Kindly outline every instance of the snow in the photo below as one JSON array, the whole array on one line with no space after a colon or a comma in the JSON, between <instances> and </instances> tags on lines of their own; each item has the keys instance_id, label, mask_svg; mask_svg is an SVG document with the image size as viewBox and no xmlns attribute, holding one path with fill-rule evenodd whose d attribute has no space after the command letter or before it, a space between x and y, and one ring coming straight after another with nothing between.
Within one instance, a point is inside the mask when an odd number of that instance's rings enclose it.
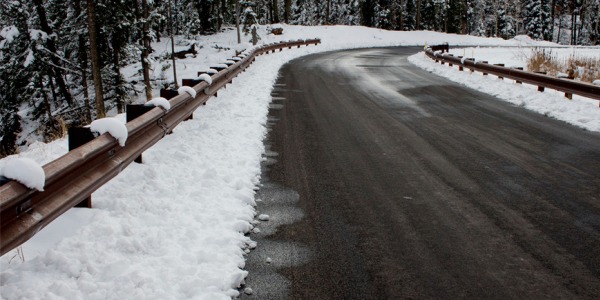
<instances>
[{"instance_id":1,"label":"snow","mask_svg":"<svg viewBox=\"0 0 600 300\"><path fill-rule=\"evenodd\" d=\"M196 96L196 91L191 87L187 86L183 86L178 89L179 96L180 95L184 93L187 93L193 98L197 97ZM168 108L167 109L168 111Z\"/></svg>"},{"instance_id":2,"label":"snow","mask_svg":"<svg viewBox=\"0 0 600 300\"><path fill-rule=\"evenodd\" d=\"M262 221L269 221L270 217L269 215L265 214L260 214L258 217L259 220Z\"/></svg>"},{"instance_id":3,"label":"snow","mask_svg":"<svg viewBox=\"0 0 600 300\"><path fill-rule=\"evenodd\" d=\"M42 167L38 163L31 159L27 158L14 158L8 160L0 171L0 176L3 176L9 179L15 180L31 189L35 189L39 191L43 191L45 180L45 173Z\"/></svg>"},{"instance_id":4,"label":"snow","mask_svg":"<svg viewBox=\"0 0 600 300\"><path fill-rule=\"evenodd\" d=\"M5 45L11 43L20 33L16 27L11 25L3 28L0 31L0 35L3 39L0 43L0 48L4 48Z\"/></svg>"},{"instance_id":5,"label":"snow","mask_svg":"<svg viewBox=\"0 0 600 300\"><path fill-rule=\"evenodd\" d=\"M595 80L591 83L595 85L600 85L600 79L596 79L598 80Z\"/></svg>"},{"instance_id":6,"label":"snow","mask_svg":"<svg viewBox=\"0 0 600 300\"><path fill-rule=\"evenodd\" d=\"M170 102L166 99L162 97L156 97L149 101L144 104L146 106L151 106L160 107L168 111L170 108ZM181 94L181 87L178 91L179 94ZM195 95L195 90L194 92L194 97Z\"/></svg>"},{"instance_id":7,"label":"snow","mask_svg":"<svg viewBox=\"0 0 600 300\"><path fill-rule=\"evenodd\" d=\"M0 288L3 299L230 299L237 296L246 276L244 256L258 246L247 233L261 230L252 226L256 216L255 190L260 183L262 155L265 151L263 140L267 133L267 118L272 89L281 66L292 59L319 52L362 47L436 44L447 42L451 45L487 45L520 46L522 41L446 34L426 31L396 32L363 27L337 26L305 27L282 24L284 35L267 35L266 26L259 26L258 31L263 43L321 37L322 44L288 50L258 57L253 65L238 76L230 88L219 90L219 101L209 101L193 114L198 117L180 124L168 135L143 154L144 164L131 164L116 177L93 193L93 209L72 209L45 228L21 247L25 258L20 260L16 249L0 257ZM248 51L249 45L237 46L235 30L228 30L214 35L201 37L197 57L177 60L177 74L183 78L194 78L199 71L235 55L235 49ZM66 152L66 139L47 144L36 143L18 155L47 163ZM172 69L162 69L159 60L153 58L153 78L162 82L172 80ZM167 38L153 45L157 57L171 51ZM124 69L123 74L129 79L140 79L138 63ZM565 109L579 100L567 101L560 97ZM12 156L0 161L0 166L5 165ZM145 97L141 96L133 103L143 103ZM488 78L480 81L493 81L492 75Z\"/></svg>"},{"instance_id":8,"label":"snow","mask_svg":"<svg viewBox=\"0 0 600 300\"><path fill-rule=\"evenodd\" d=\"M200 74L197 78L197 80L201 80L207 82L208 85L211 85L212 83L212 77L210 75L206 74Z\"/></svg>"},{"instance_id":9,"label":"snow","mask_svg":"<svg viewBox=\"0 0 600 300\"><path fill-rule=\"evenodd\" d=\"M227 68L228 66L227 64L221 63L222 64L217 64L212 66L212 68Z\"/></svg>"},{"instance_id":10,"label":"snow","mask_svg":"<svg viewBox=\"0 0 600 300\"><path fill-rule=\"evenodd\" d=\"M116 139L118 140L120 146L124 147L128 136L128 131L124 123L118 119L108 117L110 118L104 118L93 121L90 125L90 129L92 132L96 132L101 135L107 132Z\"/></svg>"},{"instance_id":11,"label":"snow","mask_svg":"<svg viewBox=\"0 0 600 300\"><path fill-rule=\"evenodd\" d=\"M23 64L24 67L27 67L33 63L35 59L34 54L32 50L30 50L29 49L28 54Z\"/></svg>"}]
</instances>

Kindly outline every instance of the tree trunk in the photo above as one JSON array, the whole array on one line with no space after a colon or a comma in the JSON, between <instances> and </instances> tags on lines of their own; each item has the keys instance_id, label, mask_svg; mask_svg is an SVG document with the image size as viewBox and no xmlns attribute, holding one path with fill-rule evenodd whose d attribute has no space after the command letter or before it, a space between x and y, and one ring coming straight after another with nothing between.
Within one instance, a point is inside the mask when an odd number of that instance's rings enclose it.
<instances>
[{"instance_id":1,"label":"tree trunk","mask_svg":"<svg viewBox=\"0 0 600 300\"><path fill-rule=\"evenodd\" d=\"M91 123L91 111L89 95L88 84L87 80L88 76L87 72L88 66L88 61L85 38L83 34L78 34L78 56L81 74L81 83L83 90L84 94L85 116L85 123ZM80 0L76 0L74 3L75 16L80 16L82 11L81 6Z\"/></svg>"},{"instance_id":2,"label":"tree trunk","mask_svg":"<svg viewBox=\"0 0 600 300\"><path fill-rule=\"evenodd\" d=\"M141 52L141 61L143 72L143 77L145 88L146 97L148 101L152 100L152 89L150 81L150 68L148 60L151 43L149 33L149 25L148 21L149 15L149 8L147 0L142 0L142 29Z\"/></svg>"},{"instance_id":3,"label":"tree trunk","mask_svg":"<svg viewBox=\"0 0 600 300\"><path fill-rule=\"evenodd\" d=\"M173 69L174 83L176 89L178 88L178 84L176 68L175 51L174 45L173 26L172 16L171 5L171 0L169 0L168 3L168 7L169 25L170 37L171 41L172 59Z\"/></svg>"},{"instance_id":4,"label":"tree trunk","mask_svg":"<svg viewBox=\"0 0 600 300\"><path fill-rule=\"evenodd\" d=\"M331 0L326 0L326 8L324 24L327 25L329 25L330 13Z\"/></svg>"},{"instance_id":5,"label":"tree trunk","mask_svg":"<svg viewBox=\"0 0 600 300\"><path fill-rule=\"evenodd\" d=\"M121 46L120 42L116 36L113 36L112 40L113 52L113 69L115 81L114 80L116 95L116 102L118 113L125 113L124 101L125 103L124 95L122 77L120 71L120 54Z\"/></svg>"},{"instance_id":6,"label":"tree trunk","mask_svg":"<svg viewBox=\"0 0 600 300\"><path fill-rule=\"evenodd\" d=\"M239 1L241 0L235 0L235 15L236 13L235 19L236 23L237 39L238 44L242 43L241 42L240 27L240 12Z\"/></svg>"},{"instance_id":7,"label":"tree trunk","mask_svg":"<svg viewBox=\"0 0 600 300\"><path fill-rule=\"evenodd\" d=\"M400 0L399 3L399 22L400 30L404 30L404 26L403 9L403 4L402 0Z\"/></svg>"},{"instance_id":8,"label":"tree trunk","mask_svg":"<svg viewBox=\"0 0 600 300\"><path fill-rule=\"evenodd\" d=\"M556 0L552 0L551 3L551 38L550 42L551 41L553 40L554 30L555 16Z\"/></svg>"},{"instance_id":9,"label":"tree trunk","mask_svg":"<svg viewBox=\"0 0 600 300\"><path fill-rule=\"evenodd\" d=\"M51 105L45 90L44 90L42 77L38 77L38 84L40 92L41 90L44 106L47 114L49 126L52 128L52 132L53 132L57 129L56 123L52 115L52 112Z\"/></svg>"},{"instance_id":10,"label":"tree trunk","mask_svg":"<svg viewBox=\"0 0 600 300\"><path fill-rule=\"evenodd\" d=\"M279 20L278 1L279 0L272 0L273 6L273 12L272 17L273 15L272 22L273 23L277 23L281 22Z\"/></svg>"},{"instance_id":11,"label":"tree trunk","mask_svg":"<svg viewBox=\"0 0 600 300\"><path fill-rule=\"evenodd\" d=\"M288 24L291 16L290 17L291 5L291 0L284 0L284 21L287 25Z\"/></svg>"},{"instance_id":12,"label":"tree trunk","mask_svg":"<svg viewBox=\"0 0 600 300\"><path fill-rule=\"evenodd\" d=\"M421 4L421 0L417 0L416 9L416 15L415 28L416 30L420 30L420 14Z\"/></svg>"},{"instance_id":13,"label":"tree trunk","mask_svg":"<svg viewBox=\"0 0 600 300\"><path fill-rule=\"evenodd\" d=\"M104 102L102 82L101 73L101 65L100 54L98 50L97 38L95 8L94 0L87 0L88 29L89 33L90 41L90 49L92 65L92 74L94 82L95 93L96 111L96 118L104 118L106 114Z\"/></svg>"},{"instance_id":14,"label":"tree trunk","mask_svg":"<svg viewBox=\"0 0 600 300\"><path fill-rule=\"evenodd\" d=\"M50 59L53 65L51 69L53 69L53 74L58 84L60 92L67 102L69 106L73 106L73 97L68 89L62 74L62 70L58 67L61 63L58 57L58 53L56 45L52 36L53 32L48 23L44 6L42 0L32 0L36 7L36 11L39 17L40 27L48 36L46 40L46 47L52 54Z\"/></svg>"}]
</instances>

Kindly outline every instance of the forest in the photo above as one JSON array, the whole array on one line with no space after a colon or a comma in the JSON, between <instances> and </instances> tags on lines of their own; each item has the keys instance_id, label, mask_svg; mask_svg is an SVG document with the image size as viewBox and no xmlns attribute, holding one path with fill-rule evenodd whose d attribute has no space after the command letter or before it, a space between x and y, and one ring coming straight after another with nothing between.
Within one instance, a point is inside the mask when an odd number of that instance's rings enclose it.
<instances>
[{"instance_id":1,"label":"forest","mask_svg":"<svg viewBox=\"0 0 600 300\"><path fill-rule=\"evenodd\" d=\"M158 83L152 80L149 72L153 41L174 35L192 39L202 35L210 35L237 24L247 31L250 25L281 23L296 25L360 25L390 30L426 30L509 39L522 34L537 40L546 40L568 45L600 45L600 0L308 0L168 0L0 0L0 158L15 153L27 142L22 131L27 119L35 123L37 137L47 142L65 134L65 128L89 123L93 119L104 117L109 110L123 112L133 95L143 95L149 100ZM122 74L122 67L140 62L139 73L142 83L131 81Z\"/></svg>"}]
</instances>

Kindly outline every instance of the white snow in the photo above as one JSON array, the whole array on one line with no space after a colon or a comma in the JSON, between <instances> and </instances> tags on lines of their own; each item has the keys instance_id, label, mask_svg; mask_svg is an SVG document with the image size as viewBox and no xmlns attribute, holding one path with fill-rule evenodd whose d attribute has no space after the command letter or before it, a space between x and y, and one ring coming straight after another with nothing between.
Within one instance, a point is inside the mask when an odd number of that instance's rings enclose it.
<instances>
[{"instance_id":1,"label":"white snow","mask_svg":"<svg viewBox=\"0 0 600 300\"><path fill-rule=\"evenodd\" d=\"M219 98L200 107L194 114L200 117L181 123L173 132L143 154L144 163L130 165L115 178L92 194L94 209L72 209L44 229L21 247L24 260L13 250L0 258L0 288L3 299L230 299L239 295L238 289L248 274L244 269L244 255L259 246L246 234L255 220L255 190L260 181L262 155L265 151L263 140L267 133L267 117L272 89L281 66L292 59L318 52L361 47L437 44L447 42L451 45L495 45L518 46L532 41L490 39L425 31L397 32L361 27L337 26L305 27L282 24L284 35L267 35L265 25L258 28L263 43L321 37L322 44L288 50L258 57L253 65L238 76L231 87L219 91ZM199 53L196 58L176 60L178 75L184 78L194 78L199 71L235 55L237 36L232 29L214 35L201 37ZM66 152L66 139L46 144L36 143L19 155L47 163ZM172 69L162 70L158 60L152 60L155 80L172 81ZM138 64L124 69L123 75L141 82ZM170 45L164 40L153 45L157 56L170 51ZM575 96L572 102L561 99L566 110L577 101ZM232 50L219 50L213 45L223 45ZM494 81L492 77L482 80L479 75L479 81ZM145 102L142 96L133 103ZM11 157L0 161L4 166Z\"/></svg>"},{"instance_id":2,"label":"white snow","mask_svg":"<svg viewBox=\"0 0 600 300\"><path fill-rule=\"evenodd\" d=\"M197 80L201 80L207 82L208 85L211 85L212 83L212 77L208 74L204 73L206 74L200 74L197 78Z\"/></svg>"},{"instance_id":3,"label":"white snow","mask_svg":"<svg viewBox=\"0 0 600 300\"><path fill-rule=\"evenodd\" d=\"M96 132L101 135L107 132L116 139L118 140L120 146L124 147L128 136L128 131L124 123L116 118L112 118L108 117L109 118L104 118L93 121L90 125L90 129L92 132Z\"/></svg>"},{"instance_id":4,"label":"white snow","mask_svg":"<svg viewBox=\"0 0 600 300\"><path fill-rule=\"evenodd\" d=\"M259 220L262 221L269 221L270 217L269 215L265 214L260 214L258 217Z\"/></svg>"},{"instance_id":5,"label":"white snow","mask_svg":"<svg viewBox=\"0 0 600 300\"><path fill-rule=\"evenodd\" d=\"M16 26L11 26L3 27L0 31L0 35L3 39L0 43L0 48L4 48L5 45L11 43L20 33Z\"/></svg>"},{"instance_id":6,"label":"white snow","mask_svg":"<svg viewBox=\"0 0 600 300\"><path fill-rule=\"evenodd\" d=\"M23 64L24 67L28 67L30 65L34 62L35 58L34 54L32 50L29 50L28 54Z\"/></svg>"},{"instance_id":7,"label":"white snow","mask_svg":"<svg viewBox=\"0 0 600 300\"><path fill-rule=\"evenodd\" d=\"M181 86L178 90L178 92L180 95L184 93L188 93L192 98L195 98L196 96L196 92L192 87L186 86Z\"/></svg>"},{"instance_id":8,"label":"white snow","mask_svg":"<svg viewBox=\"0 0 600 300\"><path fill-rule=\"evenodd\" d=\"M600 85L600 79L596 79L598 80L595 80L591 83L595 85Z\"/></svg>"},{"instance_id":9,"label":"white snow","mask_svg":"<svg viewBox=\"0 0 600 300\"><path fill-rule=\"evenodd\" d=\"M151 106L160 107L168 111L170 108L170 102L166 99L162 97L156 97L151 100L145 103L144 105L147 106ZM180 94L182 93L179 89L178 92Z\"/></svg>"},{"instance_id":10,"label":"white snow","mask_svg":"<svg viewBox=\"0 0 600 300\"><path fill-rule=\"evenodd\" d=\"M43 191L45 182L45 173L42 167L38 163L31 159L22 157L23 158L13 158L8 160L0 171L0 175L19 182L27 187L31 189L35 189L39 191Z\"/></svg>"},{"instance_id":11,"label":"white snow","mask_svg":"<svg viewBox=\"0 0 600 300\"><path fill-rule=\"evenodd\" d=\"M217 68L227 68L228 66L227 64L221 63L222 64L217 64L212 66L212 67Z\"/></svg>"},{"instance_id":12,"label":"white snow","mask_svg":"<svg viewBox=\"0 0 600 300\"><path fill-rule=\"evenodd\" d=\"M205 72L210 75L214 75L214 74L218 73L218 71L214 69L210 68Z\"/></svg>"}]
</instances>

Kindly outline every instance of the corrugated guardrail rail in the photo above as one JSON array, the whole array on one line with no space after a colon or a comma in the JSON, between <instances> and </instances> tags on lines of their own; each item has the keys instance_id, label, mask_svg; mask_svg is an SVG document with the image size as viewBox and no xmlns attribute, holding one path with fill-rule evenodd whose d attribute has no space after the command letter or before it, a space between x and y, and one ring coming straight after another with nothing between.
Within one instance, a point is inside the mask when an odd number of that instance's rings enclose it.
<instances>
[{"instance_id":1,"label":"corrugated guardrail rail","mask_svg":"<svg viewBox=\"0 0 600 300\"><path fill-rule=\"evenodd\" d=\"M572 94L575 94L593 99L600 100L600 86L569 79L557 78L541 74L529 72L514 68L510 68L499 65L488 64L487 62L474 61L474 58L464 58L460 56L454 56L443 51L448 49L447 45L431 46L425 51L426 55L433 59L442 63L448 63L450 66L457 65L460 70L467 68L473 71L478 71L487 74L492 74L502 78L512 79L520 83L526 83L538 86L538 90L542 91L546 88L550 88L559 91L564 92L566 96L570 98Z\"/></svg>"},{"instance_id":2,"label":"corrugated guardrail rail","mask_svg":"<svg viewBox=\"0 0 600 300\"><path fill-rule=\"evenodd\" d=\"M61 157L43 166L46 177L46 183L43 192L32 190L13 180L0 187L0 256L22 244L59 216L88 197L96 190L113 178L145 151L161 139L181 122L191 116L195 110L252 63L257 55L302 45L319 44L321 39L310 39L270 44L255 49L234 64L212 76L212 84L210 85L203 81L193 87L197 94L195 98L186 93L170 99L171 108L167 111L158 107L127 123L128 137L126 145L122 148L110 134L104 134L73 150Z\"/></svg>"}]
</instances>

